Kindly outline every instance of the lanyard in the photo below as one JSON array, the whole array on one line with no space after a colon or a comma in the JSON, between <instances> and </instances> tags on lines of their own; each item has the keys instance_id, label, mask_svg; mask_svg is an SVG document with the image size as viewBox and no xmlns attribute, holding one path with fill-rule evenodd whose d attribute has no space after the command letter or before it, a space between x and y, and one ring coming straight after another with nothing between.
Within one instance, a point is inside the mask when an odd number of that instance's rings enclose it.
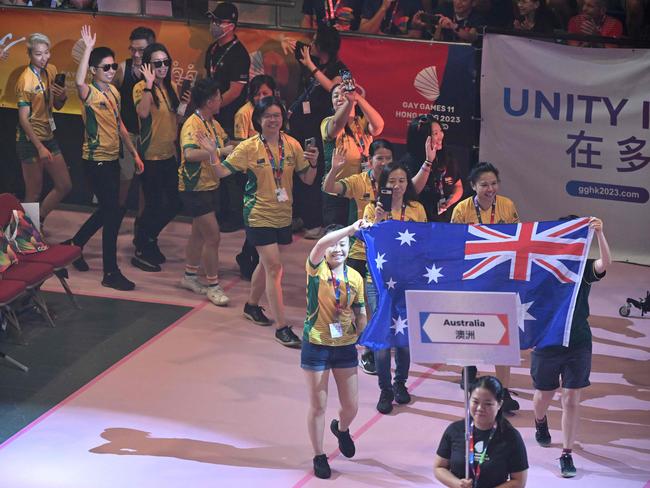
<instances>
[{"instance_id":1,"label":"lanyard","mask_svg":"<svg viewBox=\"0 0 650 488\"><path fill-rule=\"evenodd\" d=\"M485 442L483 450L478 459L475 459L474 446L474 424L472 420L470 424L469 458L469 464L474 472L473 487L476 488L480 477L481 465L483 464L488 447L496 431L496 423L491 430L487 442Z\"/></svg>"},{"instance_id":2,"label":"lanyard","mask_svg":"<svg viewBox=\"0 0 650 488\"><path fill-rule=\"evenodd\" d=\"M44 97L46 109L49 113L50 109L49 102L49 92L46 88L42 81L41 74L36 70L34 66L30 64L30 68L36 77L38 81L39 87L40 87ZM46 82L49 89L49 77L45 68L41 71L45 76Z\"/></svg>"},{"instance_id":3,"label":"lanyard","mask_svg":"<svg viewBox=\"0 0 650 488\"><path fill-rule=\"evenodd\" d=\"M282 187L281 181L283 173L285 156L284 144L281 133L279 136L279 150L280 160L276 167L276 162L271 150L267 142L264 137L260 134L259 136L264 146L267 153L268 158L271 165L277 189Z\"/></svg>"},{"instance_id":4,"label":"lanyard","mask_svg":"<svg viewBox=\"0 0 650 488\"><path fill-rule=\"evenodd\" d=\"M114 113L117 122L118 130L120 125L120 116L119 111L117 107L117 100L112 92L111 92L109 87L107 85L107 91L110 92L112 97L115 98L115 103L109 98L105 91L101 90L101 88L93 81L93 86L99 90L101 94L105 97L107 101Z\"/></svg>"},{"instance_id":5,"label":"lanyard","mask_svg":"<svg viewBox=\"0 0 650 488\"><path fill-rule=\"evenodd\" d=\"M406 204L403 204L402 207L401 212L400 221L404 221L405 217ZM390 218L392 219L392 215L389 213Z\"/></svg>"},{"instance_id":6,"label":"lanyard","mask_svg":"<svg viewBox=\"0 0 650 488\"><path fill-rule=\"evenodd\" d=\"M326 0L325 7L325 18L328 20L334 20L336 17L336 12L341 2L341 0L337 0L336 4L333 4L332 0Z\"/></svg>"},{"instance_id":7,"label":"lanyard","mask_svg":"<svg viewBox=\"0 0 650 488\"><path fill-rule=\"evenodd\" d=\"M369 178L371 182L371 186L373 194L373 201L377 201L378 197L377 180L376 180L372 169L368 171Z\"/></svg>"},{"instance_id":8,"label":"lanyard","mask_svg":"<svg viewBox=\"0 0 650 488\"><path fill-rule=\"evenodd\" d=\"M223 61L225 57L232 48L238 43L238 39L235 39L226 49L221 55L215 64L211 62L210 67L210 71L211 77L214 77L217 67L221 66ZM219 47L220 47L217 41L211 51L211 57Z\"/></svg>"},{"instance_id":9,"label":"lanyard","mask_svg":"<svg viewBox=\"0 0 650 488\"><path fill-rule=\"evenodd\" d=\"M216 147L221 147L219 141L216 128L214 125L214 121L211 117L210 124L209 126L208 123L203 117L199 111L198 108L195 112L195 113L199 118L202 122L208 132L214 137L214 142L215 140Z\"/></svg>"},{"instance_id":10,"label":"lanyard","mask_svg":"<svg viewBox=\"0 0 650 488\"><path fill-rule=\"evenodd\" d=\"M364 131L362 130L357 117L354 117L354 122L356 131L352 131L352 138L357 146L360 154L363 161L365 161L367 157L366 152L365 142L363 138Z\"/></svg>"},{"instance_id":11,"label":"lanyard","mask_svg":"<svg viewBox=\"0 0 650 488\"><path fill-rule=\"evenodd\" d=\"M483 224L481 216L480 207L479 208L477 197L474 197L473 201L474 203L475 209L477 216L478 222L479 224ZM495 216L496 198L492 205L491 213L490 224L494 224L495 220Z\"/></svg>"},{"instance_id":12,"label":"lanyard","mask_svg":"<svg viewBox=\"0 0 650 488\"><path fill-rule=\"evenodd\" d=\"M337 320L340 315L342 308L340 301L340 297L341 293L340 288L340 280L336 276L330 267L331 280L334 291L336 312L337 316ZM346 306L349 306L350 302L350 288L348 280L348 274L347 265L344 265L343 271L344 279L344 283L346 287Z\"/></svg>"}]
</instances>

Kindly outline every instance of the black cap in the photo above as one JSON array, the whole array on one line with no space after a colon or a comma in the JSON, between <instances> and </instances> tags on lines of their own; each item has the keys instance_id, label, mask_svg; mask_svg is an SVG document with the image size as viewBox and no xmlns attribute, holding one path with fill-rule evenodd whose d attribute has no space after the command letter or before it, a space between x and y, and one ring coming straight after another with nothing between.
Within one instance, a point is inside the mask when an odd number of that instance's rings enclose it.
<instances>
[{"instance_id":1,"label":"black cap","mask_svg":"<svg viewBox=\"0 0 650 488\"><path fill-rule=\"evenodd\" d=\"M208 17L217 19L223 21L228 21L232 22L236 24L238 20L238 11L237 7L233 3L227 2L219 2L213 11L205 12Z\"/></svg>"}]
</instances>

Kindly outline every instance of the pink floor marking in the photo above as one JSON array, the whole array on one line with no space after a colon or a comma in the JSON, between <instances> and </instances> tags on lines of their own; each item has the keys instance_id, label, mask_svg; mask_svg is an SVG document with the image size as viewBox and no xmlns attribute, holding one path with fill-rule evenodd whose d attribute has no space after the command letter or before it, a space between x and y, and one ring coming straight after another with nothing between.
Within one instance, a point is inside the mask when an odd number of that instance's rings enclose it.
<instances>
[{"instance_id":1,"label":"pink floor marking","mask_svg":"<svg viewBox=\"0 0 650 488\"><path fill-rule=\"evenodd\" d=\"M53 407L9 438L0 445L0 450L7 446L45 420L58 410L76 398L95 384L155 342L211 303L207 300L201 303L162 331L154 336L110 367L91 380L83 386ZM238 277L228 282L223 288L227 290L231 288L242 279ZM122 299L121 297L107 296L109 298ZM132 301L146 301L137 298ZM164 303L162 302L148 302L151 303Z\"/></svg>"},{"instance_id":2,"label":"pink floor marking","mask_svg":"<svg viewBox=\"0 0 650 488\"><path fill-rule=\"evenodd\" d=\"M381 413L377 413L360 427L357 431L353 432L352 437L357 440L374 425L385 416ZM415 381L411 385L408 389L412 392L424 381L426 377L435 371L441 365L434 365L428 369ZM315 477L313 471L309 471L305 476L292 486L292 488L301 488L304 486ZM328 455L328 460L331 460L341 453L338 448ZM650 486L647 486L643 488L650 488Z\"/></svg>"}]
</instances>

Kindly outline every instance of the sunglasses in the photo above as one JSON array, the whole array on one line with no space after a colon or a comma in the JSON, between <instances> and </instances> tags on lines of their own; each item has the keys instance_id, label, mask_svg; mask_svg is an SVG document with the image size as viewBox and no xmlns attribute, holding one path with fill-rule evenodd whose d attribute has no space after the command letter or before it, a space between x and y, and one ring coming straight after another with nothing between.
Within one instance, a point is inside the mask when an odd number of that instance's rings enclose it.
<instances>
[{"instance_id":1,"label":"sunglasses","mask_svg":"<svg viewBox=\"0 0 650 488\"><path fill-rule=\"evenodd\" d=\"M169 67L171 64L171 63L170 59L164 59L166 60L152 61L151 64L156 68L160 68L164 65L165 67Z\"/></svg>"},{"instance_id":2,"label":"sunglasses","mask_svg":"<svg viewBox=\"0 0 650 488\"><path fill-rule=\"evenodd\" d=\"M118 67L118 63L113 63L111 64L106 64L102 66L97 66L98 69L102 69L105 72L107 72L112 69L112 70L117 71Z\"/></svg>"}]
</instances>

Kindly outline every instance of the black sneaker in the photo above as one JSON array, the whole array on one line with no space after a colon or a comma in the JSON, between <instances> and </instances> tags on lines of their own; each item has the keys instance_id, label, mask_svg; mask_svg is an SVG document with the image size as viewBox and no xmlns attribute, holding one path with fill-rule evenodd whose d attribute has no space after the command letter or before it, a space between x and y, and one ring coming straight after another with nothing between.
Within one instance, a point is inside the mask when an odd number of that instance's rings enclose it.
<instances>
[{"instance_id":1,"label":"black sneaker","mask_svg":"<svg viewBox=\"0 0 650 488\"><path fill-rule=\"evenodd\" d=\"M258 325L265 326L269 326L273 323L269 318L265 316L263 307L257 305L253 305L246 303L244 307L243 316Z\"/></svg>"},{"instance_id":2,"label":"black sneaker","mask_svg":"<svg viewBox=\"0 0 650 488\"><path fill-rule=\"evenodd\" d=\"M287 347L296 348L301 348L301 341L297 335L293 332L290 326L285 326L275 331L275 340L283 345Z\"/></svg>"},{"instance_id":3,"label":"black sneaker","mask_svg":"<svg viewBox=\"0 0 650 488\"><path fill-rule=\"evenodd\" d=\"M381 391L380 397L376 407L379 412L383 414L389 414L393 409L392 403L394 399L394 391L386 389Z\"/></svg>"},{"instance_id":4,"label":"black sneaker","mask_svg":"<svg viewBox=\"0 0 650 488\"><path fill-rule=\"evenodd\" d=\"M551 436L548 427L547 415L543 419L540 423L535 419L535 426L536 430L535 434L535 438L538 444L543 447L547 447L551 445Z\"/></svg>"},{"instance_id":5,"label":"black sneaker","mask_svg":"<svg viewBox=\"0 0 650 488\"><path fill-rule=\"evenodd\" d=\"M504 396L502 408L503 412L509 413L514 411L519 410L520 406L518 402L512 398L509 390L504 388Z\"/></svg>"},{"instance_id":6,"label":"black sneaker","mask_svg":"<svg viewBox=\"0 0 650 488\"><path fill-rule=\"evenodd\" d=\"M469 366L468 369L468 385L472 385L476 380L478 372L476 366ZM461 371L461 375L460 386L461 389L464 389L464 367Z\"/></svg>"},{"instance_id":7,"label":"black sneaker","mask_svg":"<svg viewBox=\"0 0 650 488\"><path fill-rule=\"evenodd\" d=\"M363 372L370 375L377 375L374 357L374 352L371 350L367 350L360 356L359 364Z\"/></svg>"},{"instance_id":8,"label":"black sneaker","mask_svg":"<svg viewBox=\"0 0 650 488\"><path fill-rule=\"evenodd\" d=\"M122 275L122 273L118 270L110 273L105 273L103 279L101 283L103 286L111 288L122 291L129 291L135 289L135 284Z\"/></svg>"},{"instance_id":9,"label":"black sneaker","mask_svg":"<svg viewBox=\"0 0 650 488\"><path fill-rule=\"evenodd\" d=\"M161 267L155 263L153 257L147 252L136 250L135 255L131 260L131 264L136 267L146 272L161 272Z\"/></svg>"},{"instance_id":10,"label":"black sneaker","mask_svg":"<svg viewBox=\"0 0 650 488\"><path fill-rule=\"evenodd\" d=\"M407 404L411 402L411 397L404 383L400 382L396 382L393 386L394 395L395 401L399 404Z\"/></svg>"},{"instance_id":11,"label":"black sneaker","mask_svg":"<svg viewBox=\"0 0 650 488\"><path fill-rule=\"evenodd\" d=\"M571 478L576 476L576 469L573 462L572 455L569 453L563 453L559 459L561 474L562 477L567 478Z\"/></svg>"},{"instance_id":12,"label":"black sneaker","mask_svg":"<svg viewBox=\"0 0 650 488\"><path fill-rule=\"evenodd\" d=\"M326 479L331 478L331 470L328 461L327 456L324 454L314 456L313 461L314 473L317 478Z\"/></svg>"},{"instance_id":13,"label":"black sneaker","mask_svg":"<svg viewBox=\"0 0 650 488\"><path fill-rule=\"evenodd\" d=\"M76 270L82 272L86 272L90 270L89 266L83 257L83 255L80 255L80 257L71 263ZM72 239L69 239L60 243L63 245L74 245L74 243Z\"/></svg>"},{"instance_id":14,"label":"black sneaker","mask_svg":"<svg viewBox=\"0 0 650 488\"><path fill-rule=\"evenodd\" d=\"M349 429L343 432L339 430L339 422L337 419L333 419L330 425L331 432L337 437L338 441L339 450L344 456L348 458L352 458L355 454L356 450L354 442L350 435Z\"/></svg>"}]
</instances>

